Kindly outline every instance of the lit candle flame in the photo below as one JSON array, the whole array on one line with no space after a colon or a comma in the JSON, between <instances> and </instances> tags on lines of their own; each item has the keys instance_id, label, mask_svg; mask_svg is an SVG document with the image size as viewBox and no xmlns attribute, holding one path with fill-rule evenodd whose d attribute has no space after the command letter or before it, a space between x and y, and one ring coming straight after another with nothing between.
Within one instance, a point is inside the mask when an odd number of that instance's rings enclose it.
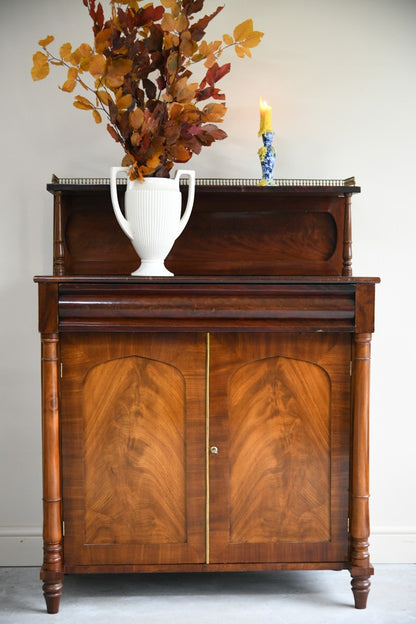
<instances>
[{"instance_id":1,"label":"lit candle flame","mask_svg":"<svg viewBox=\"0 0 416 624\"><path fill-rule=\"evenodd\" d=\"M273 132L272 127L272 118L271 120L272 107L265 102L260 95L260 102L259 106L260 110L260 125L259 136L267 132Z\"/></svg>"}]
</instances>

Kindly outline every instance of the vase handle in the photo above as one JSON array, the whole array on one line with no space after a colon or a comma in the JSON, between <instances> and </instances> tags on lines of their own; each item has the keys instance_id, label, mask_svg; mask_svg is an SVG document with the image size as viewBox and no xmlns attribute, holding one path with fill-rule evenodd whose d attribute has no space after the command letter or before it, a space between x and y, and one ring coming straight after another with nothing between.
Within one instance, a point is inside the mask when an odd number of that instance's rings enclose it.
<instances>
[{"instance_id":1,"label":"vase handle","mask_svg":"<svg viewBox=\"0 0 416 624\"><path fill-rule=\"evenodd\" d=\"M132 240L133 238L133 233L130 224L124 216L120 208L118 199L117 186L117 174L122 172L127 174L130 168L128 167L112 167L111 170L110 187L111 193L111 197L114 213L119 224L124 233Z\"/></svg>"},{"instance_id":2,"label":"vase handle","mask_svg":"<svg viewBox=\"0 0 416 624\"><path fill-rule=\"evenodd\" d=\"M182 176L188 176L189 178L188 195L187 204L183 215L179 223L179 227L176 238L181 234L185 227L190 217L192 211L194 199L195 191L195 171L191 170L178 170L176 173L175 178L178 182L179 187L179 178Z\"/></svg>"}]
</instances>

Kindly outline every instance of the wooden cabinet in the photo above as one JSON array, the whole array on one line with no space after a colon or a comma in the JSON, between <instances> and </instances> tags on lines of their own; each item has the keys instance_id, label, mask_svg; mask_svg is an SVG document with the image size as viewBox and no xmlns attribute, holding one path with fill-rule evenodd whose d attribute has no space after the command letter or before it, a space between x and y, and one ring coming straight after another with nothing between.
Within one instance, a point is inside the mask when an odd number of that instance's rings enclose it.
<instances>
[{"instance_id":1,"label":"wooden cabinet","mask_svg":"<svg viewBox=\"0 0 416 624\"><path fill-rule=\"evenodd\" d=\"M120 274L126 260L116 223L105 217L100 225L105 248L98 252L99 242L84 248L82 234L98 220L94 186L55 184L55 276L38 277L42 365L45 557L41 573L48 612L58 611L64 573L313 569L351 570L356 607L365 608L372 570L368 553L368 402L370 341L373 326L375 278L351 277L350 198L356 187L330 186L265 189L241 187L200 187L201 212L197 200L194 223L187 234L191 259L189 275L170 278L133 278ZM213 230L223 221L229 224L218 232L213 252L205 240L201 259L197 257L197 242L203 231L215 241ZM250 254L258 247L263 276L249 274ZM172 265L180 265L185 250L180 246L171 256ZM293 272L280 276L275 266L290 267L293 257ZM239 262L247 267L245 274L229 275ZM217 275L204 275L203 263L217 269ZM94 267L95 274L72 274L73 265L80 271ZM265 205L253 207L262 197ZM222 264L216 257L222 247Z\"/></svg>"}]
</instances>

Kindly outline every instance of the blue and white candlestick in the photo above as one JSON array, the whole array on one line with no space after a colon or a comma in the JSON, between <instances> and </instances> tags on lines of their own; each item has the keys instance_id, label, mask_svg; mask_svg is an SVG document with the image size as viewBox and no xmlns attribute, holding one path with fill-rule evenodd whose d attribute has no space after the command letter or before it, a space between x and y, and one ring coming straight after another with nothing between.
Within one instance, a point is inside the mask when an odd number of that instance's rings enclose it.
<instances>
[{"instance_id":1,"label":"blue and white candlestick","mask_svg":"<svg viewBox=\"0 0 416 624\"><path fill-rule=\"evenodd\" d=\"M259 184L263 186L275 184L273 178L273 171L276 158L276 150L272 144L275 133L271 131L262 132L263 147L258 150L258 154L259 154L262 172L262 178Z\"/></svg>"}]
</instances>

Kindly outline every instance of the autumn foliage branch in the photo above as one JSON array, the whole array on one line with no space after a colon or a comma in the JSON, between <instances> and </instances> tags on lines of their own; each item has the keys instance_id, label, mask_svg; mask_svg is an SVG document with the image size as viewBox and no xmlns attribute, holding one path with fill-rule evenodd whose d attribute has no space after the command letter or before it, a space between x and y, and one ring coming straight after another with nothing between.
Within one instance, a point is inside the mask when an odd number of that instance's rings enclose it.
<instances>
[{"instance_id":1,"label":"autumn foliage branch","mask_svg":"<svg viewBox=\"0 0 416 624\"><path fill-rule=\"evenodd\" d=\"M219 6L213 13L197 18L204 5L204 0L160 0L159 4L133 0L110 0L111 18L106 20L102 4L94 0L83 0L93 24L93 45L83 43L74 50L69 42L59 48L59 55L53 55L48 46L55 40L52 35L38 42L42 49L33 54L32 78L36 81L46 78L52 65L66 69L66 79L59 89L71 93L79 87L85 95L75 95L73 104L78 109L91 111L96 124L106 118L108 132L125 150L123 165L131 167L131 177L141 179L146 176L167 176L174 163L184 163L207 146L228 136L217 124L223 122L226 113L225 94L216 86L220 79L230 72L230 63L219 65L218 60L226 48L233 47L239 57L251 56L251 49L260 43L263 33L253 29L253 21L249 19L235 27L232 35L224 34L221 40L209 42L205 38L206 28L224 7ZM198 81L190 81L196 64L203 64L203 78Z\"/></svg>"}]
</instances>

